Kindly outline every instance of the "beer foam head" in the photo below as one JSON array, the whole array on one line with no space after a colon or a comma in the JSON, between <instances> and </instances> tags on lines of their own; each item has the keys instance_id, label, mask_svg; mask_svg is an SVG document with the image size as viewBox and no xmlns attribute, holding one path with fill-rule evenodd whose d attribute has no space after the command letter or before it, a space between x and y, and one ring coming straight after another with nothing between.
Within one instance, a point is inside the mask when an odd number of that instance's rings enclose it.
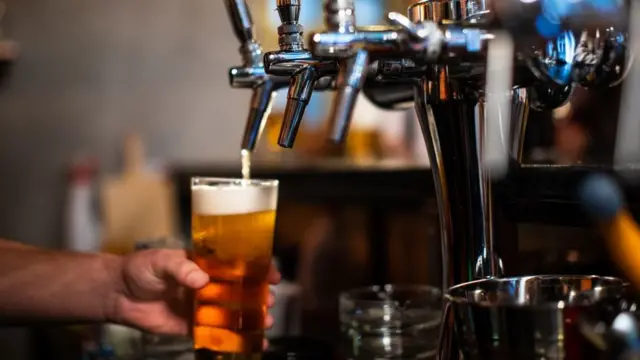
<instances>
[{"instance_id":1,"label":"beer foam head","mask_svg":"<svg viewBox=\"0 0 640 360\"><path fill-rule=\"evenodd\" d=\"M276 210L278 193L277 186L273 187L237 184L228 184L219 186L197 185L192 185L192 210L194 214L205 215L224 215L245 214L272 210Z\"/></svg>"}]
</instances>

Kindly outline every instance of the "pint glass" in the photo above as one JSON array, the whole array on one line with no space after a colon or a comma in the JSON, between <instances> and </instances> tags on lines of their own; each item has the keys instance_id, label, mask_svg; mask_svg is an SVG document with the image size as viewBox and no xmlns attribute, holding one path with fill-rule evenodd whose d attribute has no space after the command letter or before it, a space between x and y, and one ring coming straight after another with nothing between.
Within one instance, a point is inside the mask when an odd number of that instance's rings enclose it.
<instances>
[{"instance_id":1,"label":"pint glass","mask_svg":"<svg viewBox=\"0 0 640 360\"><path fill-rule=\"evenodd\" d=\"M197 359L259 359L262 351L264 321L267 314L267 303L269 289L267 277L271 262L278 192L278 180L250 180L211 178L193 178L191 183L192 199L192 258L210 277L210 283L196 293L195 300L193 336Z\"/></svg>"}]
</instances>

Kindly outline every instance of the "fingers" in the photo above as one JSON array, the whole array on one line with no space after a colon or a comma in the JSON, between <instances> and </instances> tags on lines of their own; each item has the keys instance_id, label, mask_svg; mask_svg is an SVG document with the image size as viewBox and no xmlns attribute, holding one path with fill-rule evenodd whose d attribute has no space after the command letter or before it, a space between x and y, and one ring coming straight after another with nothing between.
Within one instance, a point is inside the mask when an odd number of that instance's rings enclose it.
<instances>
[{"instance_id":1,"label":"fingers","mask_svg":"<svg viewBox=\"0 0 640 360\"><path fill-rule=\"evenodd\" d=\"M281 279L281 275L280 273L275 266L275 265L272 264L269 270L268 279L269 283L273 285L275 285L279 283Z\"/></svg>"},{"instance_id":2,"label":"fingers","mask_svg":"<svg viewBox=\"0 0 640 360\"><path fill-rule=\"evenodd\" d=\"M265 317L265 329L268 329L272 327L274 322L274 318L270 315L267 315L266 319ZM263 340L263 350L267 350L269 346L269 342L265 337Z\"/></svg>"},{"instance_id":3,"label":"fingers","mask_svg":"<svg viewBox=\"0 0 640 360\"><path fill-rule=\"evenodd\" d=\"M202 270L193 262L187 258L185 252L180 250L157 250L154 254L151 262L154 274L160 279L171 278L181 285L191 288L198 289L203 287L209 282L209 277L207 273Z\"/></svg>"},{"instance_id":4,"label":"fingers","mask_svg":"<svg viewBox=\"0 0 640 360\"><path fill-rule=\"evenodd\" d=\"M271 290L270 292L267 301L267 306L269 307L273 307L275 304L276 298L275 300L275 295Z\"/></svg>"},{"instance_id":5,"label":"fingers","mask_svg":"<svg viewBox=\"0 0 640 360\"><path fill-rule=\"evenodd\" d=\"M271 328L272 327L274 323L274 319L273 316L269 315L267 315L265 319L264 328L267 329Z\"/></svg>"}]
</instances>

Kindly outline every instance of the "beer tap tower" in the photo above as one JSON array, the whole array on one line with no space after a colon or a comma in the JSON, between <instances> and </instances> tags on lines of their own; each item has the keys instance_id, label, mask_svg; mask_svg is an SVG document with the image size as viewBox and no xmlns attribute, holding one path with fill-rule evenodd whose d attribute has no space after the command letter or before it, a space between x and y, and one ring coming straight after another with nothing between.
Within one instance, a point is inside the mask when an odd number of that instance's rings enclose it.
<instances>
[{"instance_id":1,"label":"beer tap tower","mask_svg":"<svg viewBox=\"0 0 640 360\"><path fill-rule=\"evenodd\" d=\"M318 79L327 78L337 88L332 110L331 141L344 141L355 100L361 90L374 103L387 107L413 101L423 133L433 172L440 218L444 288L477 279L502 276L504 265L494 249L491 181L519 162L529 109L554 108L566 102L575 84L607 86L619 82L628 72L628 39L625 15L619 1L611 1L610 6L590 7L588 0L573 1L553 18L544 26L545 16L550 17L549 7L542 11L543 1L495 0L420 0L408 8L408 17L398 13L388 13L389 26L356 27L353 0L325 0L326 31L309 35L309 50L304 48L302 26L297 22L301 0L276 0L282 25L278 28L280 51L265 53L263 78L291 78L287 106L279 144L288 148L293 146L296 132ZM603 47L595 50L584 44L593 39ZM561 37L569 50L560 52L556 46ZM574 31L582 32L581 41L571 41ZM247 130L255 136L257 132L250 118ZM236 7L246 12L246 6L236 1ZM595 29L607 29L596 34Z\"/></svg>"}]
</instances>

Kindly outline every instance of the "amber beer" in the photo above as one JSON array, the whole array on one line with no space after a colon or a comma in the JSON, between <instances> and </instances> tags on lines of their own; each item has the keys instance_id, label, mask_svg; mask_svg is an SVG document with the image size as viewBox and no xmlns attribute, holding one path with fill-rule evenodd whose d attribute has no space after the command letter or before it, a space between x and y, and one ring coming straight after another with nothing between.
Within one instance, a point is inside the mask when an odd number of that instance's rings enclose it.
<instances>
[{"instance_id":1,"label":"amber beer","mask_svg":"<svg viewBox=\"0 0 640 360\"><path fill-rule=\"evenodd\" d=\"M278 182L274 180L265 181L232 179L194 178L192 182L192 224L193 260L210 275L210 283L196 293L194 315L194 345L198 358L233 359L260 359L262 351L265 321L269 291L267 276L271 263L278 190Z\"/></svg>"}]
</instances>

